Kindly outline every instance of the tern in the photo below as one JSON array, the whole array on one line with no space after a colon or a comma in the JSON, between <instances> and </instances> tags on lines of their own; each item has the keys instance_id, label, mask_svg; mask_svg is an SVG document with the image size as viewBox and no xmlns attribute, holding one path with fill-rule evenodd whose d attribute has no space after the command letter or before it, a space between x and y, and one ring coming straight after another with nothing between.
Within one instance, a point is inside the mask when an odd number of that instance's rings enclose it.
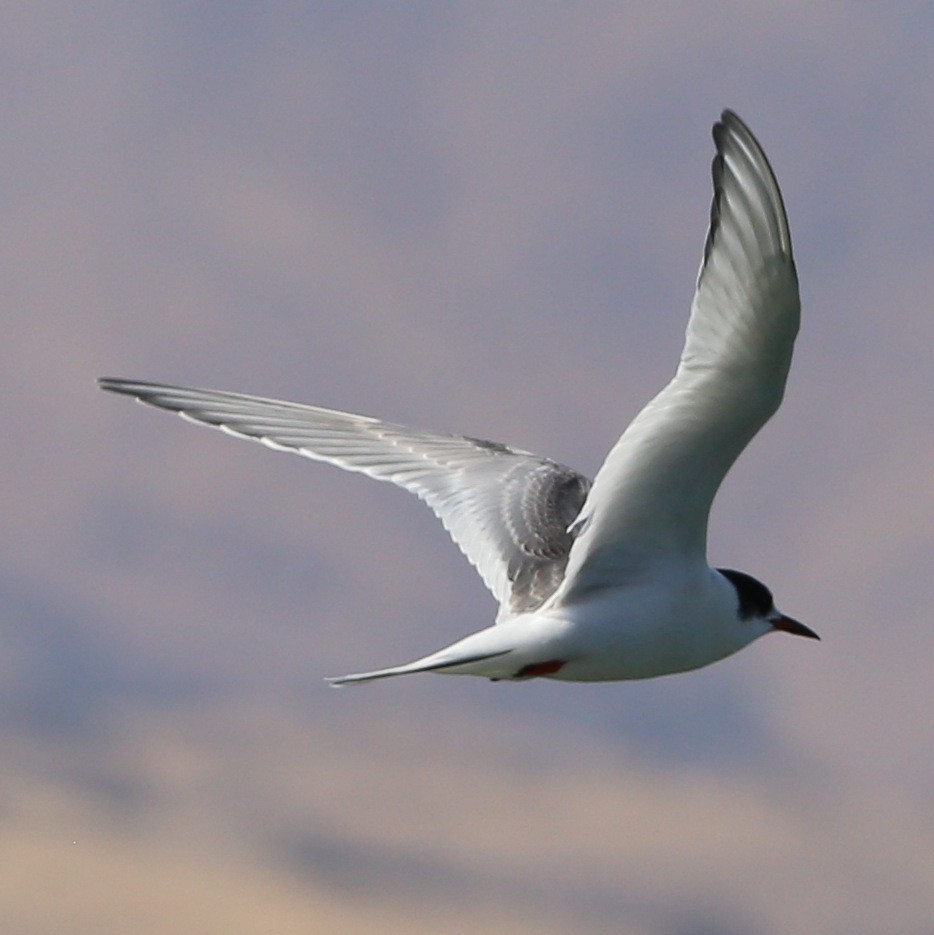
<instances>
[{"instance_id":1,"label":"tern","mask_svg":"<svg viewBox=\"0 0 934 935\"><path fill-rule=\"evenodd\" d=\"M811 629L779 611L767 586L744 572L708 566L706 555L708 517L715 494L735 459L781 404L800 318L800 299L789 228L779 187L763 150L741 118L727 109L714 127L713 198L709 226L681 358L673 379L637 416L611 450L592 482L571 468L526 451L471 437L426 432L360 415L250 395L112 378L100 379L101 387L237 436L396 484L416 494L433 510L500 604L496 622L414 662L328 679L336 686L420 672L481 676L494 680L554 679L585 682L642 679L693 670L730 656L767 633L782 632L819 639Z\"/></svg>"}]
</instances>

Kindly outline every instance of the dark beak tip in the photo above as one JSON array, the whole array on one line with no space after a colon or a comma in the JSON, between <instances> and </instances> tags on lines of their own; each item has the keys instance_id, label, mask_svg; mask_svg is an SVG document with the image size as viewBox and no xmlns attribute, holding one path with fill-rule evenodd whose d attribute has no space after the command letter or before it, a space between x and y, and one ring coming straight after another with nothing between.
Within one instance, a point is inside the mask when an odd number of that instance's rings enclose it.
<instances>
[{"instance_id":1,"label":"dark beak tip","mask_svg":"<svg viewBox=\"0 0 934 935\"><path fill-rule=\"evenodd\" d=\"M794 635L800 636L820 641L821 639L817 633L794 619L782 616L773 623L774 629Z\"/></svg>"}]
</instances>

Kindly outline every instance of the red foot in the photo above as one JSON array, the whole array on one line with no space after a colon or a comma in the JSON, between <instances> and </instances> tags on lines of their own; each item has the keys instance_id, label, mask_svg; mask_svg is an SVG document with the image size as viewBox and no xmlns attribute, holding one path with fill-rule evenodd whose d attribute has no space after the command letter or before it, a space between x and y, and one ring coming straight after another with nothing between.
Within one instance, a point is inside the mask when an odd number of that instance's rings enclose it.
<instances>
[{"instance_id":1,"label":"red foot","mask_svg":"<svg viewBox=\"0 0 934 935\"><path fill-rule=\"evenodd\" d=\"M565 665L567 660L557 659L536 663L531 663L521 668L514 676L514 678L531 678L544 676L556 673Z\"/></svg>"}]
</instances>

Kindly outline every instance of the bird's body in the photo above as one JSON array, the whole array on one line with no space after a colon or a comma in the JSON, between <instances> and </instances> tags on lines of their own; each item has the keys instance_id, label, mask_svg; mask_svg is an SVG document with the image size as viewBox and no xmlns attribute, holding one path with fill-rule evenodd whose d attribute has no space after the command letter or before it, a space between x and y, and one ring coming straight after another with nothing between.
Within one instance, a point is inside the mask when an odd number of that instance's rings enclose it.
<instances>
[{"instance_id":1,"label":"bird's body","mask_svg":"<svg viewBox=\"0 0 934 935\"><path fill-rule=\"evenodd\" d=\"M477 675L497 680L543 677L574 681L641 679L698 668L730 655L766 633L778 630L815 638L817 634L776 610L769 589L748 575L707 566L706 537L709 508L723 477L743 448L780 405L798 326L800 306L789 232L779 189L761 147L739 118L727 110L715 127L714 202L684 350L674 379L643 409L610 452L593 483L571 469L529 453L479 439L429 433L338 411L239 394L113 379L100 380L102 386L233 434L397 484L415 493L432 508L501 604L495 624L414 662L330 680L339 685L422 671Z\"/></svg>"},{"instance_id":2,"label":"bird's body","mask_svg":"<svg viewBox=\"0 0 934 935\"><path fill-rule=\"evenodd\" d=\"M573 603L556 602L551 606L515 617L468 636L449 647L405 666L347 677L348 682L424 670L445 671L452 674L471 674L497 679L517 679L541 677L580 682L642 679L699 668L732 654L772 626L750 620L742 630L732 625L736 609L736 594L730 582L715 571L699 563L693 567L677 566L669 574L599 590Z\"/></svg>"}]
</instances>

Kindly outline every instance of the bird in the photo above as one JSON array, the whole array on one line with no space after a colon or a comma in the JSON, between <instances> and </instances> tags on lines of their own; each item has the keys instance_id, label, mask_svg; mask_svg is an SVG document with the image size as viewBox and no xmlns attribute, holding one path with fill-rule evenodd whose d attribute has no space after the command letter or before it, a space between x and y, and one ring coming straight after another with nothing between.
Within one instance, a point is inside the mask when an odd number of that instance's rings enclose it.
<instances>
[{"instance_id":1,"label":"bird","mask_svg":"<svg viewBox=\"0 0 934 935\"><path fill-rule=\"evenodd\" d=\"M592 481L572 468L518 448L467 436L427 432L361 415L251 395L105 377L99 386L230 434L397 485L415 494L431 508L500 604L494 623L414 661L327 679L335 687L424 672L520 681L542 678L574 682L637 680L695 670L732 655L764 635L777 632L819 639L813 630L777 609L771 591L751 574L709 566L706 555L708 519L714 496L736 458L781 404L800 321L800 297L788 223L780 189L764 151L744 122L728 109L713 127L713 202L681 358L671 381L641 410L609 452Z\"/></svg>"}]
</instances>

